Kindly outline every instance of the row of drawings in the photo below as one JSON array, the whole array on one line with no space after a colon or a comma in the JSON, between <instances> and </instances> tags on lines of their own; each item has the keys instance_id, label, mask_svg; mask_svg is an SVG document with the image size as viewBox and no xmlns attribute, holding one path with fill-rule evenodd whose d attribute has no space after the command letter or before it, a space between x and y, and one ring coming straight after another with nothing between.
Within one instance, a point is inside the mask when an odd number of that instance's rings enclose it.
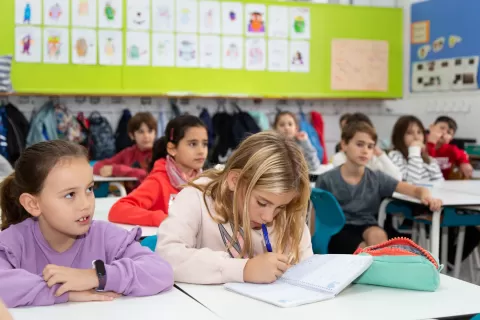
<instances>
[{"instance_id":1,"label":"row of drawings","mask_svg":"<svg viewBox=\"0 0 480 320\"><path fill-rule=\"evenodd\" d=\"M221 37L216 35L177 34L138 32L127 32L125 38L125 47L123 43L124 39L122 31L112 30L51 28L42 29L35 27L17 27L15 36L16 42L15 58L17 62L69 64L71 60L72 64L104 65L150 66L167 67L190 67L259 70L265 70L283 72L310 72L310 45L308 41L300 40L249 38L234 36Z\"/></svg>"},{"instance_id":2,"label":"row of drawings","mask_svg":"<svg viewBox=\"0 0 480 320\"><path fill-rule=\"evenodd\" d=\"M132 31L150 31L232 35L265 36L279 38L310 39L310 9L306 7L291 7L278 5L246 4L239 2L232 2L185 0L126 0L126 7L124 8L124 0L43 0L43 9L40 0L16 0L15 19L17 25L42 25L54 27L74 27L124 29ZM126 28L124 28L123 15L126 8Z\"/></svg>"}]
</instances>

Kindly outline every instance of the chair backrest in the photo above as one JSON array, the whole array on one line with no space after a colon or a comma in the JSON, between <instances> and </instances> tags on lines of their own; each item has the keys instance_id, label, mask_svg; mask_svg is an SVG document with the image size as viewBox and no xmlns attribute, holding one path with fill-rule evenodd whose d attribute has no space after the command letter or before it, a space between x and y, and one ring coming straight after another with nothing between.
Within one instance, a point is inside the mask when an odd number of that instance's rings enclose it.
<instances>
[{"instance_id":1,"label":"chair backrest","mask_svg":"<svg viewBox=\"0 0 480 320\"><path fill-rule=\"evenodd\" d=\"M145 246L152 250L154 253L155 251L157 241L157 237L156 235L154 236L148 236L141 240L140 244L143 246Z\"/></svg>"},{"instance_id":2,"label":"chair backrest","mask_svg":"<svg viewBox=\"0 0 480 320\"><path fill-rule=\"evenodd\" d=\"M315 254L328 254L328 245L332 236L336 234L344 227L345 221L345 216L336 198L330 193L321 189L316 188L312 189L311 198L315 212L315 232L312 238L312 246Z\"/></svg>"}]
</instances>

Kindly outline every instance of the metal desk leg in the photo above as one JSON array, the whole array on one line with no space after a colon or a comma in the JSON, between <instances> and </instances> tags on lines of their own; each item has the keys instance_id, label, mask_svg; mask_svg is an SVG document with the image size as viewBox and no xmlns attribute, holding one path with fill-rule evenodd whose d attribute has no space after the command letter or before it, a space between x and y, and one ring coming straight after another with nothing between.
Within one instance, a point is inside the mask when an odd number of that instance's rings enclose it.
<instances>
[{"instance_id":1,"label":"metal desk leg","mask_svg":"<svg viewBox=\"0 0 480 320\"><path fill-rule=\"evenodd\" d=\"M455 256L454 274L452 275L456 278L459 278L461 268L463 252L465 236L466 228L465 226L461 226L460 228L459 226L459 231L457 241L457 246Z\"/></svg>"},{"instance_id":2,"label":"metal desk leg","mask_svg":"<svg viewBox=\"0 0 480 320\"><path fill-rule=\"evenodd\" d=\"M433 256L437 259L439 258L440 234L440 221L442 209L438 211L435 211L432 216L431 233L431 248Z\"/></svg>"},{"instance_id":3,"label":"metal desk leg","mask_svg":"<svg viewBox=\"0 0 480 320\"><path fill-rule=\"evenodd\" d=\"M120 192L120 197L125 197L127 194L126 190L123 184L118 182L110 182L110 184L116 187L117 187L117 188Z\"/></svg>"},{"instance_id":4,"label":"metal desk leg","mask_svg":"<svg viewBox=\"0 0 480 320\"><path fill-rule=\"evenodd\" d=\"M447 273L448 261L448 227L444 227L441 229L442 235L442 244L441 257L440 255L441 262L444 266L444 268L442 271L442 273L446 274Z\"/></svg>"}]
</instances>

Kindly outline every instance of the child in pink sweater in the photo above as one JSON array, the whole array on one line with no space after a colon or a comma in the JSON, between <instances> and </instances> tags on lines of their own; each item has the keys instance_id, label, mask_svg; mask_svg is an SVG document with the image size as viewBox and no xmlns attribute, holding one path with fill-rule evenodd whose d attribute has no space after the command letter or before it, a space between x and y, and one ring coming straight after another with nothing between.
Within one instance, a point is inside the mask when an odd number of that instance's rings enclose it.
<instances>
[{"instance_id":1,"label":"child in pink sweater","mask_svg":"<svg viewBox=\"0 0 480 320\"><path fill-rule=\"evenodd\" d=\"M283 274L290 266L313 255L310 234L305 221L310 194L310 184L307 164L301 150L295 141L274 132L261 132L245 139L228 160L223 170L214 169L207 171L198 179L192 182L178 194L169 209L169 217L159 226L156 252L173 266L175 281L200 284L217 284L231 282L271 283Z\"/></svg>"}]
</instances>

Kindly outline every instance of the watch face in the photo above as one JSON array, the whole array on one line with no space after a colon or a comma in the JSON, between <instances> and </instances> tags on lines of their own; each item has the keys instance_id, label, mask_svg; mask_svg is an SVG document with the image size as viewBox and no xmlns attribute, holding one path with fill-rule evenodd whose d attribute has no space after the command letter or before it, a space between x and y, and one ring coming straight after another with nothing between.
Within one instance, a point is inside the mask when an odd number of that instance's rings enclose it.
<instances>
[{"instance_id":1,"label":"watch face","mask_svg":"<svg viewBox=\"0 0 480 320\"><path fill-rule=\"evenodd\" d=\"M106 272L105 266L103 261L101 260L97 260L93 262L97 273L100 276L105 276Z\"/></svg>"}]
</instances>

